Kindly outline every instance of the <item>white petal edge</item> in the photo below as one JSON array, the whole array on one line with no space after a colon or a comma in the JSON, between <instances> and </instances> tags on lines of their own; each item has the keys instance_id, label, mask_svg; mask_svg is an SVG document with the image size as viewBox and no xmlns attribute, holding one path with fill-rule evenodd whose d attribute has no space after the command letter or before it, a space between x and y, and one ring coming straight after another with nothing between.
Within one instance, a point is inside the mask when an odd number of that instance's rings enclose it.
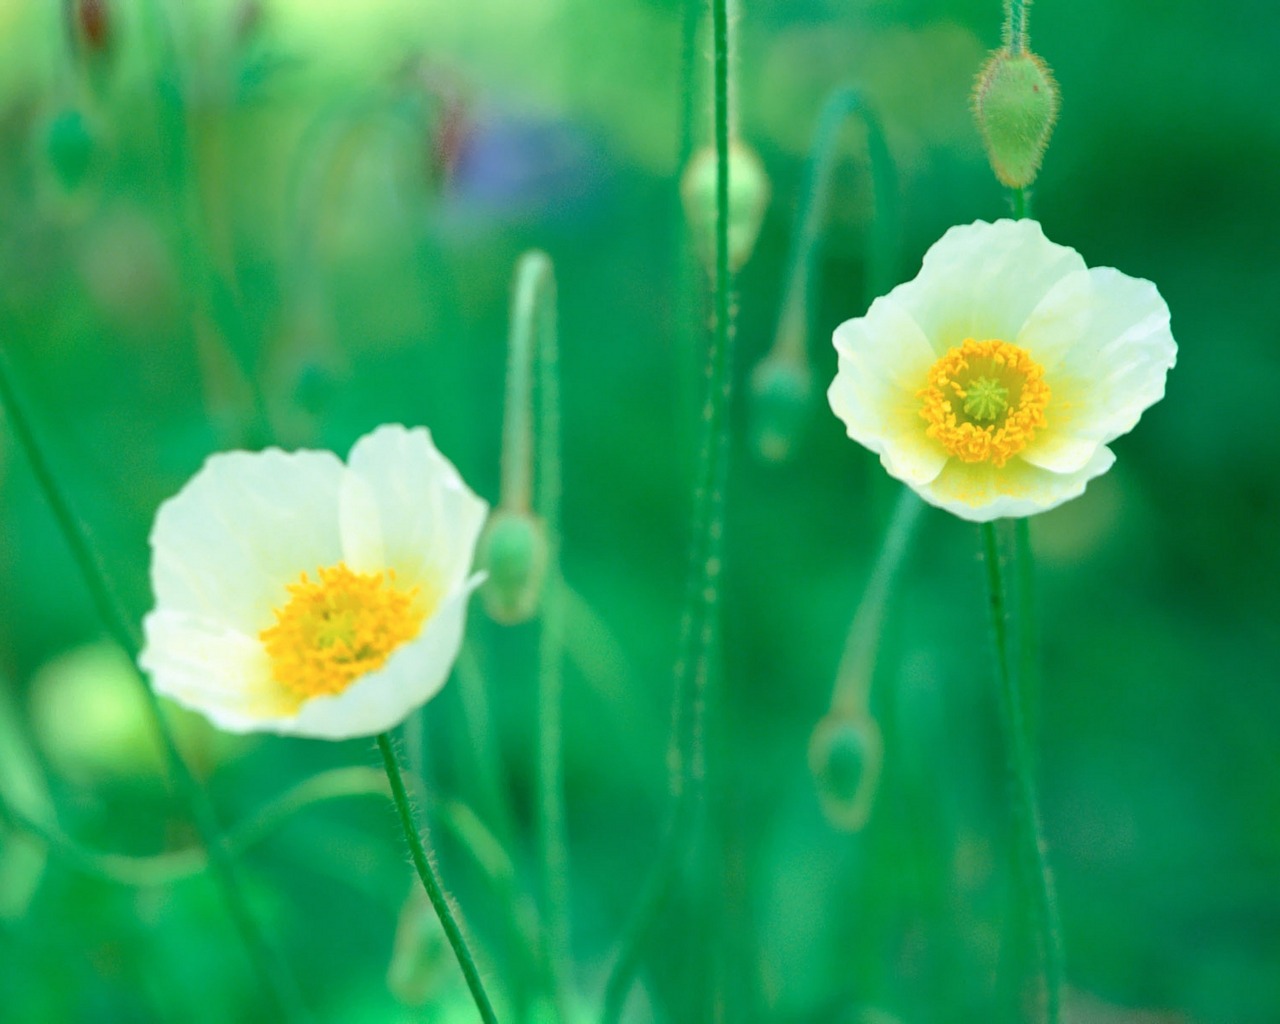
<instances>
[{"instance_id":1,"label":"white petal edge","mask_svg":"<svg viewBox=\"0 0 1280 1024\"><path fill-rule=\"evenodd\" d=\"M337 740L373 735L393 728L440 691L450 676L463 636L467 606L470 595L484 580L485 574L475 574L446 599L426 623L418 637L395 651L381 669L360 678L338 696L312 698L303 704L296 717L268 723L259 723L259 727L286 734Z\"/></svg>"},{"instance_id":2,"label":"white petal edge","mask_svg":"<svg viewBox=\"0 0 1280 1024\"><path fill-rule=\"evenodd\" d=\"M151 579L157 609L185 612L254 635L272 621L271 611L286 595L285 586L295 581L302 571L333 564L342 556L336 504L343 472L342 462L330 452L304 450L290 453L273 448L256 453L231 452L212 455L179 492L160 506L151 533Z\"/></svg>"},{"instance_id":3,"label":"white petal edge","mask_svg":"<svg viewBox=\"0 0 1280 1024\"><path fill-rule=\"evenodd\" d=\"M1003 219L994 223L980 222L952 227L926 252L920 272L914 279L894 288L889 294L919 326L937 357L969 338L1010 340L1017 336L1030 314L1060 280L1087 267L1077 251L1047 240L1037 221Z\"/></svg>"},{"instance_id":4,"label":"white petal edge","mask_svg":"<svg viewBox=\"0 0 1280 1024\"><path fill-rule=\"evenodd\" d=\"M1087 464L1074 473L1061 474L1042 469L1016 458L998 470L989 463L965 463L952 458L934 482L914 488L925 501L969 521L984 522L1007 517L1022 517L1046 511L1082 494L1089 481L1107 471L1116 459L1109 447L1099 446Z\"/></svg>"},{"instance_id":5,"label":"white petal edge","mask_svg":"<svg viewBox=\"0 0 1280 1024\"><path fill-rule=\"evenodd\" d=\"M910 484L924 484L939 475L947 459L947 453L926 435L916 392L925 384L928 370L936 358L920 328L892 296L876 299L865 316L841 323L832 336L838 355L838 371L827 392L830 408L845 424L848 436L880 456L882 464L894 476Z\"/></svg>"},{"instance_id":6,"label":"white petal edge","mask_svg":"<svg viewBox=\"0 0 1280 1024\"><path fill-rule=\"evenodd\" d=\"M357 441L350 454L340 500L340 514L344 558L354 571L379 571L391 567L405 585L425 585L445 594L460 586L470 571L478 538L489 508L465 483L452 463L437 449L427 428L383 425Z\"/></svg>"},{"instance_id":7,"label":"white petal edge","mask_svg":"<svg viewBox=\"0 0 1280 1024\"><path fill-rule=\"evenodd\" d=\"M1112 268L1096 268L1063 280L1034 311L1016 341L1044 366L1052 397L1047 413L1048 425L1021 456L1031 464L1060 473L1073 473L1087 463L1093 450L1132 430L1145 410L1164 396L1167 374L1176 362L1176 344L1171 334L1169 309L1152 281L1130 277Z\"/></svg>"},{"instance_id":8,"label":"white petal edge","mask_svg":"<svg viewBox=\"0 0 1280 1024\"><path fill-rule=\"evenodd\" d=\"M146 641L138 664L150 676L155 692L205 716L216 726L228 732L261 731L264 721L277 720L298 701L272 681L268 657L258 637L241 633L218 622L163 608L146 615L143 624Z\"/></svg>"}]
</instances>

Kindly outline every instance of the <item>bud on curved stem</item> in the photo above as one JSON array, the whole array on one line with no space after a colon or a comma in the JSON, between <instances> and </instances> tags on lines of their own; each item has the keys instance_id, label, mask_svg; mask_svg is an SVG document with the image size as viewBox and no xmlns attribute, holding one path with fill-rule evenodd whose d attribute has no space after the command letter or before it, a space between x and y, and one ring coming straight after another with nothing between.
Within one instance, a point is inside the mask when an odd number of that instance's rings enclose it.
<instances>
[{"instance_id":1,"label":"bud on curved stem","mask_svg":"<svg viewBox=\"0 0 1280 1024\"><path fill-rule=\"evenodd\" d=\"M1001 49L990 58L977 77L973 95L973 110L993 171L1002 184L1015 189L1025 188L1034 181L1053 130L1059 107L1058 87L1048 66L1040 57L1029 51L1015 53L1010 49Z\"/></svg>"},{"instance_id":2,"label":"bud on curved stem","mask_svg":"<svg viewBox=\"0 0 1280 1024\"><path fill-rule=\"evenodd\" d=\"M908 551L925 504L911 491L904 487L894 509L881 549L852 621L838 671L828 715L818 723L811 738L809 759L824 812L834 826L852 831L862 827L870 813L878 779L882 748L881 736L870 710L871 687L885 608L894 582Z\"/></svg>"},{"instance_id":3,"label":"bud on curved stem","mask_svg":"<svg viewBox=\"0 0 1280 1024\"><path fill-rule=\"evenodd\" d=\"M555 275L550 257L539 251L529 251L518 261L510 331L499 505L486 532L485 552L491 576L485 587L485 604L499 621L512 622L540 613L539 659L538 799L543 918L547 935L545 946L551 999L559 1008L564 1006L561 966L568 956L568 855L564 827L561 719L564 613L559 561L560 444ZM535 490L535 390L538 398Z\"/></svg>"},{"instance_id":4,"label":"bud on curved stem","mask_svg":"<svg viewBox=\"0 0 1280 1024\"><path fill-rule=\"evenodd\" d=\"M887 287L893 240L896 236L896 173L879 122L856 90L844 86L831 94L822 110L811 149L803 197L799 207L788 266L787 288L772 349L754 371L751 384L756 448L761 457L779 462L791 453L802 432L811 398L812 378L807 353L813 295L814 270L825 224L841 131L847 119L858 115L866 126L868 151L875 202L874 228L867 234L866 255L868 295L873 298Z\"/></svg>"}]
</instances>

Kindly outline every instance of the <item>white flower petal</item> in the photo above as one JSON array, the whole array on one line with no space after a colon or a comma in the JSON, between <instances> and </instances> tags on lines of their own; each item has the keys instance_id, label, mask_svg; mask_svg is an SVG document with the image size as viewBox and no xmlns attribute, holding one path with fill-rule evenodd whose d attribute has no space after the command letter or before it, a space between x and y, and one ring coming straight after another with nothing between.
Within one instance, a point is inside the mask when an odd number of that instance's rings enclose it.
<instances>
[{"instance_id":1,"label":"white flower petal","mask_svg":"<svg viewBox=\"0 0 1280 1024\"><path fill-rule=\"evenodd\" d=\"M262 729L264 720L290 718L295 714L301 699L272 681L268 656L259 640L218 622L171 610L157 610L147 615L144 621L146 644L138 662L152 677L156 692L200 712L225 731L240 732Z\"/></svg>"},{"instance_id":2,"label":"white flower petal","mask_svg":"<svg viewBox=\"0 0 1280 1024\"><path fill-rule=\"evenodd\" d=\"M966 339L1010 341L1018 335L1029 315L1061 279L1086 267L1082 258L1073 249L1048 241L1037 222L1030 220L1001 220L994 223L979 222L951 228L926 253L920 273L913 280L898 286L890 294L919 325L937 357Z\"/></svg>"},{"instance_id":3,"label":"white flower petal","mask_svg":"<svg viewBox=\"0 0 1280 1024\"><path fill-rule=\"evenodd\" d=\"M315 451L284 452L270 449L258 453L236 452L213 455L178 494L161 505L151 534L153 591L159 608L190 613L253 635L272 622L272 610L287 596L284 588L301 574L338 561L341 555L337 510L338 487L344 468L332 453Z\"/></svg>"},{"instance_id":4,"label":"white flower petal","mask_svg":"<svg viewBox=\"0 0 1280 1024\"><path fill-rule=\"evenodd\" d=\"M1017 458L998 469L988 462L968 463L952 458L934 482L915 488L925 501L967 520L984 522L1004 517L1021 517L1045 511L1081 494L1089 480L1105 472L1115 462L1112 451L1104 446L1097 448L1088 463L1074 473L1056 473L1037 467Z\"/></svg>"},{"instance_id":5,"label":"white flower petal","mask_svg":"<svg viewBox=\"0 0 1280 1024\"><path fill-rule=\"evenodd\" d=\"M427 429L386 425L361 438L351 450L341 498L342 543L349 567L356 571L376 571L391 567L405 585L422 584L446 594L462 584L470 570L475 546L489 507L465 485L454 466L437 450Z\"/></svg>"},{"instance_id":6,"label":"white flower petal","mask_svg":"<svg viewBox=\"0 0 1280 1024\"><path fill-rule=\"evenodd\" d=\"M925 483L937 476L947 459L947 452L925 435L925 425L920 416L920 401L915 395L925 382L927 371L936 358L922 332L892 296L877 299L864 317L843 322L834 332L833 343L839 355L837 374L827 393L832 410L845 423L849 436L881 456L881 461L892 475L909 483Z\"/></svg>"},{"instance_id":7,"label":"white flower petal","mask_svg":"<svg viewBox=\"0 0 1280 1024\"><path fill-rule=\"evenodd\" d=\"M1062 473L1077 469L1087 442L1103 445L1133 429L1144 410L1163 396L1167 374L1176 361L1176 345L1170 331L1170 312L1153 283L1122 274L1111 268L1098 268L1066 278L1037 306L1016 341L1044 366L1053 397L1048 412L1048 427L1024 456L1030 462Z\"/></svg>"},{"instance_id":8,"label":"white flower petal","mask_svg":"<svg viewBox=\"0 0 1280 1024\"><path fill-rule=\"evenodd\" d=\"M483 574L476 574L450 595L427 621L418 637L396 650L381 669L357 680L342 693L331 697L315 697L303 704L295 719L274 723L275 731L328 739L342 739L375 734L393 728L440 690L448 679L462 641L467 604L471 593L484 579Z\"/></svg>"}]
</instances>

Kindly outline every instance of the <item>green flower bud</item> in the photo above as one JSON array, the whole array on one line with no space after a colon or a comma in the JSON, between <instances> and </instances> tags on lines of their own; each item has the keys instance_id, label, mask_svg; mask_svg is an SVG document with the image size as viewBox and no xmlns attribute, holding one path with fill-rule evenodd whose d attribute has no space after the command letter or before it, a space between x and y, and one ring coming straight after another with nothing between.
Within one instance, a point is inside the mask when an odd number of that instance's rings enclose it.
<instances>
[{"instance_id":1,"label":"green flower bud","mask_svg":"<svg viewBox=\"0 0 1280 1024\"><path fill-rule=\"evenodd\" d=\"M1058 87L1048 66L1041 58L1029 52L1014 55L1002 48L990 58L976 79L973 97L974 114L994 172L1003 185L1013 188L1024 188L1034 181L1056 120L1059 104Z\"/></svg>"},{"instance_id":2,"label":"green flower bud","mask_svg":"<svg viewBox=\"0 0 1280 1024\"><path fill-rule=\"evenodd\" d=\"M440 996L443 989L453 980L454 964L443 929L422 887L415 883L400 913L387 972L387 986L394 997L405 1006L420 1007Z\"/></svg>"},{"instance_id":3,"label":"green flower bud","mask_svg":"<svg viewBox=\"0 0 1280 1024\"><path fill-rule=\"evenodd\" d=\"M67 109L56 115L49 125L46 138L46 148L50 163L61 185L69 191L76 189L86 177L94 155L95 141L82 112L74 109Z\"/></svg>"},{"instance_id":4,"label":"green flower bud","mask_svg":"<svg viewBox=\"0 0 1280 1024\"><path fill-rule=\"evenodd\" d=\"M732 139L728 151L728 245L730 270L736 272L750 257L758 236L770 195L770 183L762 162L752 148L737 139ZM708 268L714 268L716 247L717 182L717 163L715 146L708 146L693 155L685 171L681 185L681 193L687 219L700 255Z\"/></svg>"},{"instance_id":5,"label":"green flower bud","mask_svg":"<svg viewBox=\"0 0 1280 1024\"><path fill-rule=\"evenodd\" d=\"M812 735L809 750L809 761L824 815L834 827L848 831L858 831L865 825L873 806L883 758L883 745L878 725L868 716L852 718L833 714L819 722Z\"/></svg>"},{"instance_id":6,"label":"green flower bud","mask_svg":"<svg viewBox=\"0 0 1280 1024\"><path fill-rule=\"evenodd\" d=\"M499 509L490 518L479 544L478 564L489 572L489 577L481 591L487 612L496 621L510 626L532 618L538 608L548 560L547 538L542 524L528 513Z\"/></svg>"},{"instance_id":7,"label":"green flower bud","mask_svg":"<svg viewBox=\"0 0 1280 1024\"><path fill-rule=\"evenodd\" d=\"M811 410L812 376L807 367L790 358L770 355L759 363L752 375L750 387L753 440L758 453L764 460L780 462L788 458L802 435Z\"/></svg>"}]
</instances>

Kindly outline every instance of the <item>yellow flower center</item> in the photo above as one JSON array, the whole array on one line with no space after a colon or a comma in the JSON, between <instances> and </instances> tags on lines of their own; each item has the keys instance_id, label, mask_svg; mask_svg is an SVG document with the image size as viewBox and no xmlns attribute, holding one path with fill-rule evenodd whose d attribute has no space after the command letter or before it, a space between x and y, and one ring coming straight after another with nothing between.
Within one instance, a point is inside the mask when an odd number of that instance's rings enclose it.
<instances>
[{"instance_id":1,"label":"yellow flower center","mask_svg":"<svg viewBox=\"0 0 1280 1024\"><path fill-rule=\"evenodd\" d=\"M275 624L259 633L270 660L274 680L305 697L340 694L358 677L381 667L396 648L417 635L430 609L420 598L420 588L399 589L393 572L356 573L340 562L334 566L318 569L318 581L312 582L305 570L298 581L288 586L289 601L274 610Z\"/></svg>"},{"instance_id":2,"label":"yellow flower center","mask_svg":"<svg viewBox=\"0 0 1280 1024\"><path fill-rule=\"evenodd\" d=\"M928 372L927 385L916 393L921 402L920 416L929 424L925 433L963 462L990 462L998 468L1029 445L1038 429L1046 427L1046 411L1051 391L1043 379L1044 370L1025 350L1004 341L967 339L936 361Z\"/></svg>"}]
</instances>

